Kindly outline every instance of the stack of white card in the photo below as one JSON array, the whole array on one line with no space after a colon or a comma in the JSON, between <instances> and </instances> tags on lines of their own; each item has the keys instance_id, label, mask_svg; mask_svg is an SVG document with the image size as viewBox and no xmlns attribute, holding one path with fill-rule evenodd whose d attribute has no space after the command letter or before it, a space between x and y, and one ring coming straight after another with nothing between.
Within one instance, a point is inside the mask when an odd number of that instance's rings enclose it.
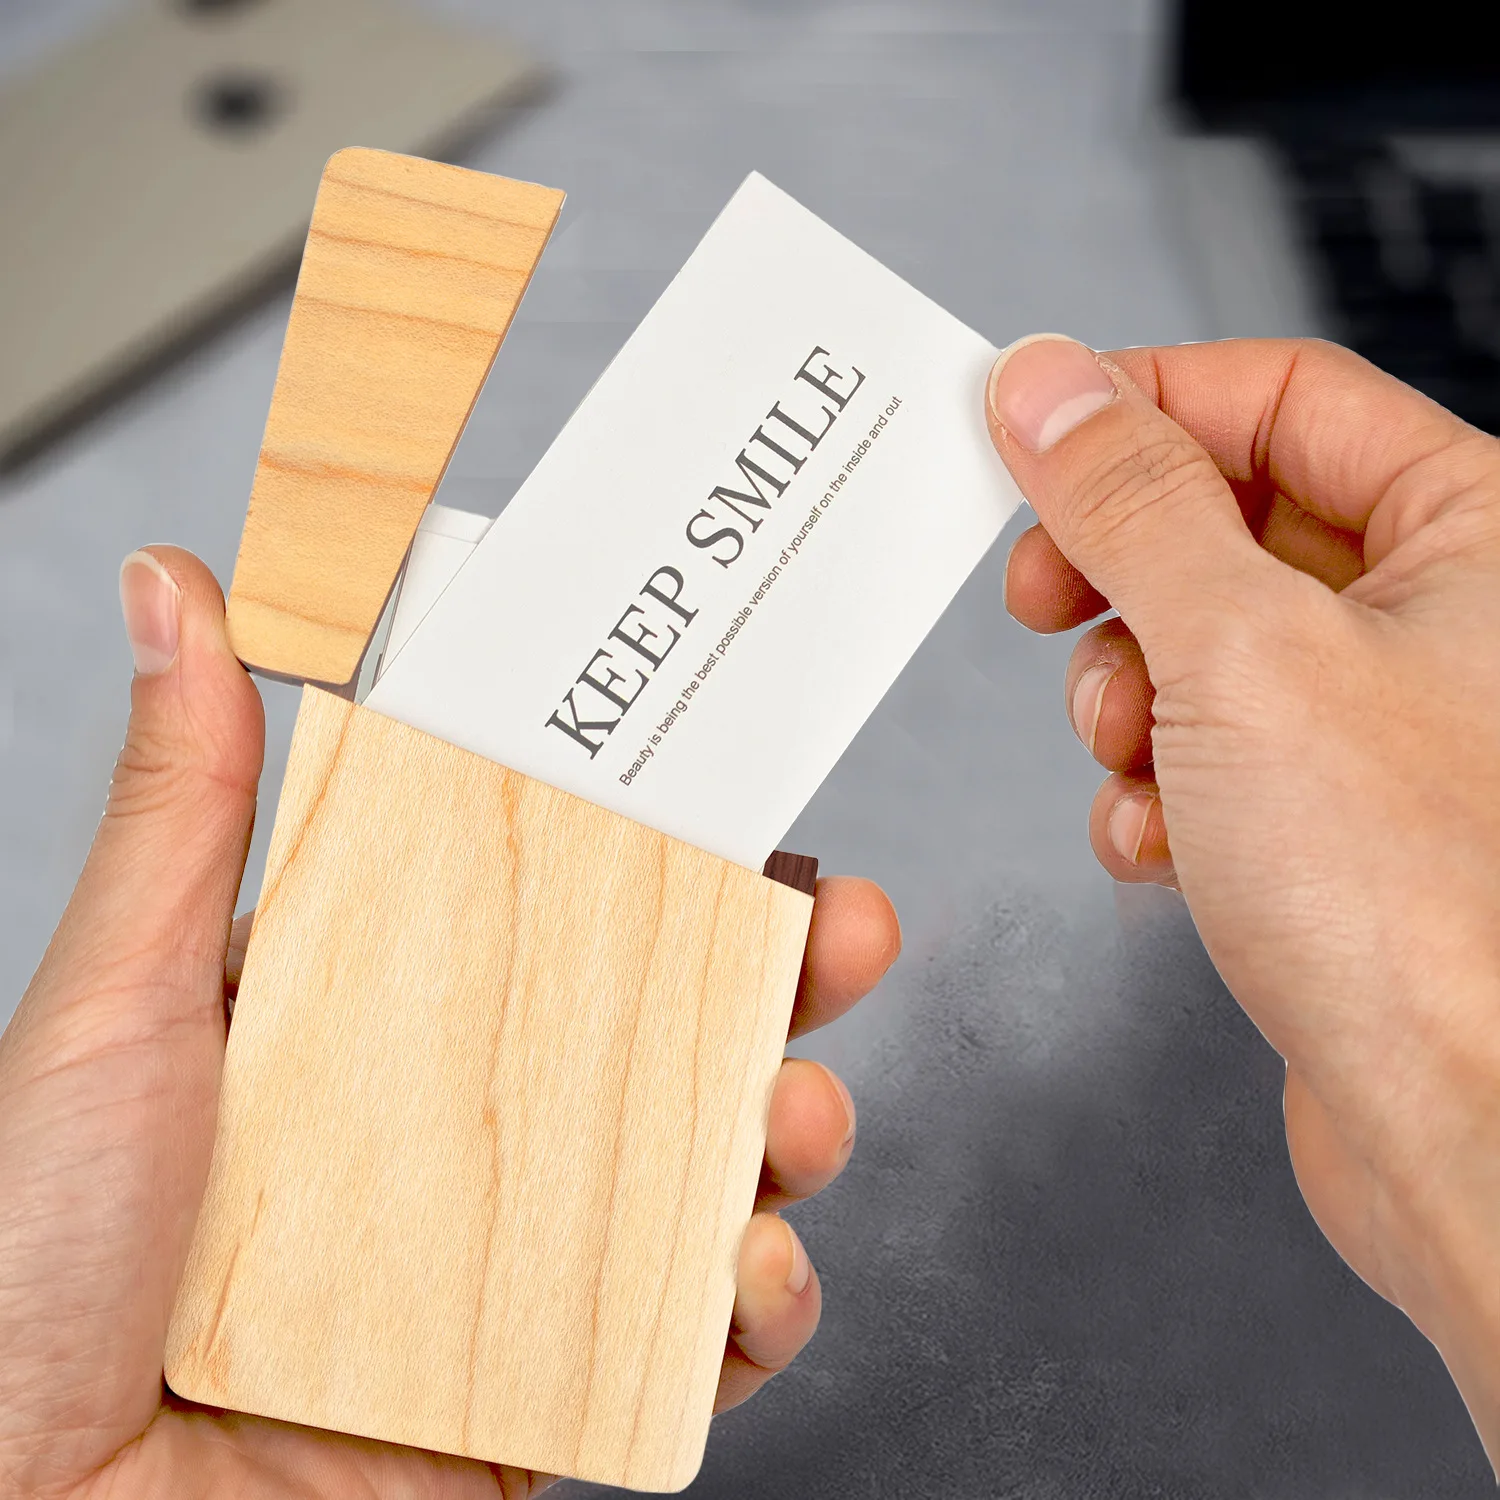
<instances>
[{"instance_id":1,"label":"stack of white card","mask_svg":"<svg viewBox=\"0 0 1500 1500\"><path fill-rule=\"evenodd\" d=\"M760 868L1020 502L985 430L982 390L997 350L758 175L751 175L493 526L435 507L414 548L370 707L743 865Z\"/></svg>"}]
</instances>

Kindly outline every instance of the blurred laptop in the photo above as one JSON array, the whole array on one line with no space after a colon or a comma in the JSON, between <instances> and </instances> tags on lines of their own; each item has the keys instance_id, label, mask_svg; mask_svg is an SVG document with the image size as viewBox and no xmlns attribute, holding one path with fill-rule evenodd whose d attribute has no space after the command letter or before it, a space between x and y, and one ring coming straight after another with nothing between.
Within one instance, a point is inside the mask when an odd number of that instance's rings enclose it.
<instances>
[{"instance_id":1,"label":"blurred laptop","mask_svg":"<svg viewBox=\"0 0 1500 1500\"><path fill-rule=\"evenodd\" d=\"M1185 201L1212 265L1204 268L1218 335L1319 332L1339 340L1487 431L1500 432L1500 6L1437 0L1418 5L1352 7L1334 0L1260 0L1251 8L1210 0L1176 0L1169 68L1173 102L1195 137L1184 146Z\"/></svg>"}]
</instances>

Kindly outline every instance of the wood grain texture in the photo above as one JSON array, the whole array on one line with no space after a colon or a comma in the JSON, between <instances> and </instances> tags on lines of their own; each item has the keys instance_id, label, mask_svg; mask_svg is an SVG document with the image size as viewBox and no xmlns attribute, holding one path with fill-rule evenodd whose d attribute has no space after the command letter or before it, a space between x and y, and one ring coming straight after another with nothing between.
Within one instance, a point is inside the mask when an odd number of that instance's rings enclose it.
<instances>
[{"instance_id":1,"label":"wood grain texture","mask_svg":"<svg viewBox=\"0 0 1500 1500\"><path fill-rule=\"evenodd\" d=\"M812 907L808 896L315 689L305 691L228 1048L213 1167L168 1340L167 1380L182 1397L303 1423L641 1489L680 1489L699 1467L733 1301L737 1245L754 1203L772 1084L782 1055Z\"/></svg>"},{"instance_id":2,"label":"wood grain texture","mask_svg":"<svg viewBox=\"0 0 1500 1500\"><path fill-rule=\"evenodd\" d=\"M318 192L228 601L230 643L245 664L282 677L343 687L352 682L416 527L440 479L557 218L564 195L556 190L392 153L348 148L330 158Z\"/></svg>"}]
</instances>

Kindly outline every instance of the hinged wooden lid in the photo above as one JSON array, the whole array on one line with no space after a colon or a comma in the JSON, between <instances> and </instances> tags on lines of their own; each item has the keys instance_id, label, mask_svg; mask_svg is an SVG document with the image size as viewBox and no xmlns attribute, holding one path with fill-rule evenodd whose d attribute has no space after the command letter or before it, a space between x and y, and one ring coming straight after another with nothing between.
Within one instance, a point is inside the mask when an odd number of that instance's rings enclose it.
<instances>
[{"instance_id":1,"label":"hinged wooden lid","mask_svg":"<svg viewBox=\"0 0 1500 1500\"><path fill-rule=\"evenodd\" d=\"M339 688L350 688L397 574L556 221L564 196L560 191L411 157L364 149L345 149L329 160L317 196L228 601L229 640L244 664L269 674Z\"/></svg>"}]
</instances>

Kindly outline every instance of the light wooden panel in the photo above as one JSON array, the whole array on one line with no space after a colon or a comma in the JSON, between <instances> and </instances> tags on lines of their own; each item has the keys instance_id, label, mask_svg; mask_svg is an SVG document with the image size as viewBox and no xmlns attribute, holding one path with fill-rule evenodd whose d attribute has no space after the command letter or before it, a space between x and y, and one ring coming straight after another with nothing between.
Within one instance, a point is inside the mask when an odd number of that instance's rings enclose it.
<instances>
[{"instance_id":1,"label":"light wooden panel","mask_svg":"<svg viewBox=\"0 0 1500 1500\"><path fill-rule=\"evenodd\" d=\"M351 683L418 523L437 486L557 217L564 196L555 190L410 157L350 148L333 156L324 172L303 259L228 603L229 639L243 662L279 676L339 686Z\"/></svg>"},{"instance_id":2,"label":"light wooden panel","mask_svg":"<svg viewBox=\"0 0 1500 1500\"><path fill-rule=\"evenodd\" d=\"M304 696L229 1044L212 1172L168 1342L167 1379L180 1395L210 1404L636 1488L677 1489L699 1466L734 1295L737 1244L753 1205L770 1093L782 1053L812 905L810 897L312 688Z\"/></svg>"}]
</instances>

